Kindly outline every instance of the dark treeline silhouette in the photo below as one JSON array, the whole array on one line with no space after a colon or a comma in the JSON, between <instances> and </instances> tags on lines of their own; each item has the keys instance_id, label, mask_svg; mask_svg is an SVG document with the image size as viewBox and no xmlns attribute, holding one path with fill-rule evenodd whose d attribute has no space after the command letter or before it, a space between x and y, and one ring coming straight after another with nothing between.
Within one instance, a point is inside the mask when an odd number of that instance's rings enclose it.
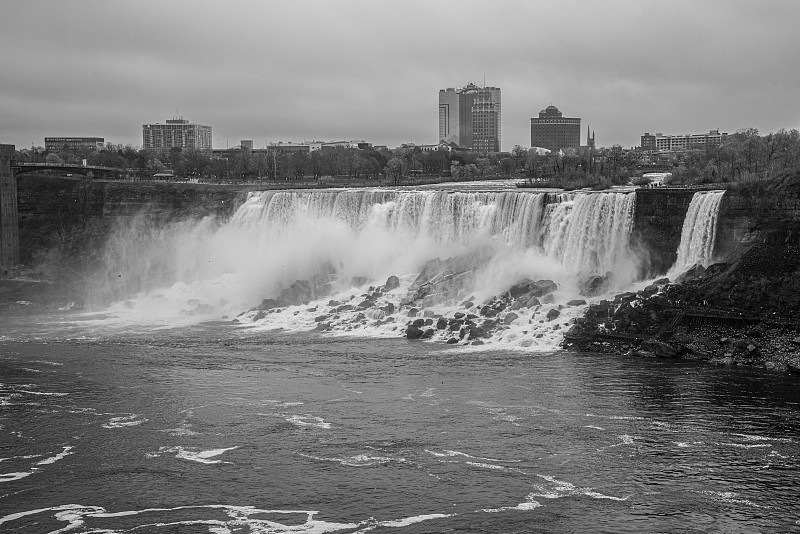
<instances>
[{"instance_id":1,"label":"dark treeline silhouette","mask_svg":"<svg viewBox=\"0 0 800 534\"><path fill-rule=\"evenodd\" d=\"M664 182L668 185L690 185L716 183L760 184L774 186L792 184L800 171L800 133L795 128L762 135L754 128L744 128L724 138L721 144L693 148L682 152L648 152L638 149L624 150L619 144L608 148L584 147L557 152L516 146L509 152L484 154L456 149L422 150L420 146L406 145L393 150L368 148L364 149L339 147L308 152L288 150L280 145L252 151L236 148L215 156L193 150L172 149L168 154L158 156L151 152L128 146L110 144L99 150L49 152L40 147L18 150L16 157L19 162L79 163L85 159L89 165L131 169L135 176L143 178L168 171L178 179L194 178L208 182L238 182L319 180L329 178L367 182L399 184L427 177L445 180L475 180L501 177L525 178L530 185L567 188L594 187L600 189L613 185L646 182L639 177L645 172L660 171L672 173Z\"/></svg>"},{"instance_id":2,"label":"dark treeline silhouette","mask_svg":"<svg viewBox=\"0 0 800 534\"><path fill-rule=\"evenodd\" d=\"M224 151L222 155L212 155L198 151L173 148L168 154L162 155L128 146L110 144L99 150L66 150L54 152L37 147L17 151L16 158L19 162L80 164L85 159L88 165L130 169L139 177L146 178L158 173L170 172L177 178L196 178L201 181L214 182L319 180L323 178L340 178L364 181L387 180L399 185L410 178L431 177L443 178L452 176L458 179L473 179L499 175L502 168L500 154L482 155L465 151L432 150L424 151L418 146L404 146L394 150L369 148L363 149L340 147L311 151L298 151L279 146L255 150L237 148Z\"/></svg>"}]
</instances>

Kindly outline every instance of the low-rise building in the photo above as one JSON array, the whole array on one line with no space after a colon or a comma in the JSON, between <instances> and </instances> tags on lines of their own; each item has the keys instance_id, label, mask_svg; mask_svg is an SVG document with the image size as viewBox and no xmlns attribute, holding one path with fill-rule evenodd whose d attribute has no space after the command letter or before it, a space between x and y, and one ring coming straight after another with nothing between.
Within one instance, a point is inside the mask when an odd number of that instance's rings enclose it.
<instances>
[{"instance_id":1,"label":"low-rise building","mask_svg":"<svg viewBox=\"0 0 800 534\"><path fill-rule=\"evenodd\" d=\"M45 137L45 149L50 152L71 151L96 150L102 149L105 144L104 138L100 137Z\"/></svg>"},{"instance_id":2,"label":"low-rise building","mask_svg":"<svg viewBox=\"0 0 800 534\"><path fill-rule=\"evenodd\" d=\"M641 149L645 151L672 152L680 152L693 149L704 149L711 146L719 146L729 134L725 132L721 133L717 129L701 134L667 135L660 133L653 135L647 132L641 136Z\"/></svg>"}]
</instances>

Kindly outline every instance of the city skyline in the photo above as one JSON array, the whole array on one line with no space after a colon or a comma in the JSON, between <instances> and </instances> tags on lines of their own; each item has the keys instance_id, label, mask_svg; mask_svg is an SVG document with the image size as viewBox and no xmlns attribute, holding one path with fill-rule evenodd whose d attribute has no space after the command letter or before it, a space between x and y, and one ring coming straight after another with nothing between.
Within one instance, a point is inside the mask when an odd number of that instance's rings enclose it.
<instances>
[{"instance_id":1,"label":"city skyline","mask_svg":"<svg viewBox=\"0 0 800 534\"><path fill-rule=\"evenodd\" d=\"M557 3L502 1L483 11L479 2L408 2L392 7L365 1L314 4L302 10L287 2L238 2L235 9L225 4L184 2L119 4L95 1L8 3L0 20L0 44L6 52L0 58L0 141L23 147L42 144L44 136L101 136L113 143L141 145L141 125L180 115L213 127L215 148L247 139L367 139L378 145L437 142L434 92L457 83L480 82L503 89L502 151L517 145L530 146L530 118L551 101L587 122L601 135L603 145L636 146L643 132L661 131L675 134L754 127L763 132L800 127L800 111L793 93L800 79L790 57L800 41L792 25L800 16L800 3L788 1L695 3L677 0L653 9L645 3L616 1L599 3L573 1ZM489 37L473 50L452 48L451 37L440 29L442 19L455 28Z\"/></svg>"},{"instance_id":2,"label":"city skyline","mask_svg":"<svg viewBox=\"0 0 800 534\"><path fill-rule=\"evenodd\" d=\"M438 127L438 135L437 142L454 143L458 146L479 152L500 152L502 132L501 123L502 112L501 107L501 89L497 87L477 86L473 82L458 88L450 87L439 90Z\"/></svg>"}]
</instances>

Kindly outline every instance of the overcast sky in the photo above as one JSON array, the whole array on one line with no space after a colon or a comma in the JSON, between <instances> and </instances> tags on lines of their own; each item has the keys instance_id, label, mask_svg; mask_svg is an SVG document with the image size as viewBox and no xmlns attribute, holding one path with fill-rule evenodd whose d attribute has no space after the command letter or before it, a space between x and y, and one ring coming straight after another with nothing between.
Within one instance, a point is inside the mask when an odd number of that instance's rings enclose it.
<instances>
[{"instance_id":1,"label":"overcast sky","mask_svg":"<svg viewBox=\"0 0 800 534\"><path fill-rule=\"evenodd\" d=\"M394 147L404 142L435 143L438 135L438 89L473 82L502 88L502 149L530 145L530 118L552 102L567 116L582 118L582 144L587 124L595 130L598 146L637 146L642 132L677 134L756 127L761 133L800 127L800 1L729 0L605 1L408 1L352 0L320 1L47 1L3 1L0 12L0 142L21 146L43 145L45 136L100 136L113 143L142 144L141 125L179 116L212 127L215 147L238 144L240 139L253 139L256 148L270 141L361 139Z\"/></svg>"}]
</instances>

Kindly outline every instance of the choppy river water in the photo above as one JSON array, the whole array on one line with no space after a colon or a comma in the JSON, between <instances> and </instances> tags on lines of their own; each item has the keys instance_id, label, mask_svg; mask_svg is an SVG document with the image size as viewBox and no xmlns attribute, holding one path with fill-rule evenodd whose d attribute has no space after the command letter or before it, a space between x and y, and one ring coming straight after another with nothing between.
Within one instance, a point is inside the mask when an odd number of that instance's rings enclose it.
<instances>
[{"instance_id":1,"label":"choppy river water","mask_svg":"<svg viewBox=\"0 0 800 534\"><path fill-rule=\"evenodd\" d=\"M220 323L142 333L81 336L27 321L6 322L0 338L0 532L314 533L399 532L800 532L800 420L798 380L748 369L718 368L692 362L656 361L574 353L472 352L397 339L330 338L312 334L251 333Z\"/></svg>"}]
</instances>

